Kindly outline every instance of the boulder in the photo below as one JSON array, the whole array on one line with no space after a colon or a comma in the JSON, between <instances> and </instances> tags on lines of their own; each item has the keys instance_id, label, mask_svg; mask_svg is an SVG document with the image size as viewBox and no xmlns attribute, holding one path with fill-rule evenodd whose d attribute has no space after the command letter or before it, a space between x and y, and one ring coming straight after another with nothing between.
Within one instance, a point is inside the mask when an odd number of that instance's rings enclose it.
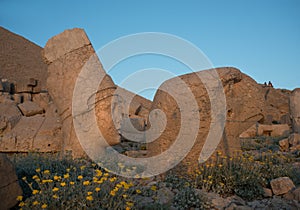
<instances>
[{"instance_id":1,"label":"boulder","mask_svg":"<svg viewBox=\"0 0 300 210\"><path fill-rule=\"evenodd\" d=\"M98 127L103 137L109 145L115 145L120 143L121 124L123 117L128 117L136 114L146 116L148 113L147 107L150 107L151 102L123 89L126 94L119 94L121 89L116 86L108 74L107 75L88 38L82 29L74 28L76 29L67 30L49 40L46 45L43 51L44 60L48 65L48 75L47 84L49 93L58 109L58 113L61 117L64 146L61 148L65 151L68 150L72 151L74 157L80 157L85 155L81 145L77 138L73 123L72 110L72 103L76 105L78 101L85 101L88 107L81 113L76 113L76 117L80 117L80 124L86 127L90 131L87 135L96 135L95 130L91 133L90 118L83 114L94 110ZM92 72L98 75L93 78L88 78L79 82L94 84L98 77L102 79L98 88L93 92L91 92L89 98L86 100L85 95L79 95L73 97L74 88L79 75L84 69L88 69L88 72ZM95 142L89 141L83 144L93 145ZM72 101L74 97L76 98L77 102Z\"/></svg>"},{"instance_id":2,"label":"boulder","mask_svg":"<svg viewBox=\"0 0 300 210\"><path fill-rule=\"evenodd\" d=\"M289 102L290 91L286 90L271 88L273 87L269 87L267 88L263 88L262 90L264 97L265 98L261 99L265 101L265 105L263 108L264 113L264 117L261 121L262 124L287 124L291 125L290 113Z\"/></svg>"},{"instance_id":3,"label":"boulder","mask_svg":"<svg viewBox=\"0 0 300 210\"><path fill-rule=\"evenodd\" d=\"M47 84L49 92L58 109L58 113L61 117L64 146L63 150L71 150L74 157L79 157L85 154L78 140L74 130L72 114L72 104L73 92L77 78L82 69L92 55L95 59L92 67L98 69L102 74L106 74L102 67L101 63L95 55L95 52L83 29L74 28L76 29L67 30L56 36L51 38L47 43L43 51L44 58L48 65L48 75ZM109 144L113 145L120 142L118 132L114 129L111 114L111 98L114 92L115 86L110 77L106 75L105 79L102 82L96 95L96 105L95 103L96 115L101 131Z\"/></svg>"},{"instance_id":4,"label":"boulder","mask_svg":"<svg viewBox=\"0 0 300 210\"><path fill-rule=\"evenodd\" d=\"M0 153L0 196L1 200L0 209L4 210L9 209L13 207L18 203L17 198L17 196L21 196L22 194L22 190L18 182L18 177L17 177L15 169L12 164L9 160L5 155Z\"/></svg>"},{"instance_id":5,"label":"boulder","mask_svg":"<svg viewBox=\"0 0 300 210\"><path fill-rule=\"evenodd\" d=\"M180 87L180 82L183 81L191 91L199 109L192 115L199 115L200 119L200 125L194 146L185 161L196 164L208 134L212 120L210 114L211 112L211 105L206 88L201 80L197 77L196 73L192 73L168 80L161 85L154 98L151 110L160 110L165 114L167 125L157 132L161 134L155 141L148 144L150 157L161 153L170 147L174 142L178 134L181 127L181 112L178 105L175 100L166 90L172 90L173 94L184 100L184 104L189 104L189 98L185 99L187 94ZM225 104L227 111L225 130L223 136L217 149L222 151L226 155L232 155L241 149L240 144L239 137L241 133L263 118L263 109L264 105L262 87L252 79L235 68L218 68L217 71L221 79L226 97L227 104ZM186 131L184 135L189 135L194 127L188 124L183 126ZM211 70L206 71L209 75ZM214 95L210 97L219 97ZM218 121L218 118L213 120Z\"/></svg>"},{"instance_id":6,"label":"boulder","mask_svg":"<svg viewBox=\"0 0 300 210\"><path fill-rule=\"evenodd\" d=\"M35 103L31 101L25 101L25 102L18 105L18 107L21 111L24 116L28 117L33 116L37 114L41 114L45 111Z\"/></svg>"},{"instance_id":7,"label":"boulder","mask_svg":"<svg viewBox=\"0 0 300 210\"><path fill-rule=\"evenodd\" d=\"M279 141L280 150L283 152L288 152L289 150L289 139L287 138Z\"/></svg>"},{"instance_id":8,"label":"boulder","mask_svg":"<svg viewBox=\"0 0 300 210\"><path fill-rule=\"evenodd\" d=\"M271 180L270 184L273 192L276 195L282 195L287 193L294 188L295 188L295 186L292 180L288 177L282 177L275 179Z\"/></svg>"},{"instance_id":9,"label":"boulder","mask_svg":"<svg viewBox=\"0 0 300 210\"><path fill-rule=\"evenodd\" d=\"M273 195L273 193L271 189L267 188L263 188L264 194L262 195L266 198L274 196Z\"/></svg>"},{"instance_id":10,"label":"boulder","mask_svg":"<svg viewBox=\"0 0 300 210\"><path fill-rule=\"evenodd\" d=\"M293 131L296 133L300 133L300 88L296 88L298 89L293 90L291 95L289 99L290 105L290 110L292 118L293 126Z\"/></svg>"},{"instance_id":11,"label":"boulder","mask_svg":"<svg viewBox=\"0 0 300 210\"><path fill-rule=\"evenodd\" d=\"M288 139L289 143L291 146L295 146L300 145L300 134L296 133L292 134L291 134Z\"/></svg>"},{"instance_id":12,"label":"boulder","mask_svg":"<svg viewBox=\"0 0 300 210\"><path fill-rule=\"evenodd\" d=\"M173 192L168 188L166 187L162 187L164 188L161 188L157 191L158 203L162 205L171 204L172 204L173 200L175 196Z\"/></svg>"}]
</instances>

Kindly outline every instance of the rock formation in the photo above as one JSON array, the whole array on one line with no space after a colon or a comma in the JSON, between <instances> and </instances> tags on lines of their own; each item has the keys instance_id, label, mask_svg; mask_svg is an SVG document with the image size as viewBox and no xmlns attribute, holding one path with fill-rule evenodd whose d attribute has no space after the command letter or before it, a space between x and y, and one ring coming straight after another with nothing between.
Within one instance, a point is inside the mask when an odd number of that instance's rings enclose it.
<instances>
[{"instance_id":1,"label":"rock formation","mask_svg":"<svg viewBox=\"0 0 300 210\"><path fill-rule=\"evenodd\" d=\"M63 150L71 150L74 157L79 157L85 155L83 151L74 130L72 114L72 105L73 93L76 81L83 68L91 68L90 71L97 70L99 75L104 75L97 91L89 94L91 98L95 95L95 104L91 104L87 101L85 102L95 109L95 113L97 120L98 126L103 136L109 145L115 145L121 142L120 118L126 117L123 105L129 94L134 99L130 106L128 116L133 112L141 112L135 114L147 115L148 100L141 100L141 97L134 97L135 94L123 90L120 98L114 91L119 90L110 77L103 69L101 63L96 55L94 50L88 38L82 29L67 30L49 40L46 45L43 52L45 60L48 64L48 74L47 85L49 92L58 108L58 111L62 122L63 140ZM142 112L138 111L138 109L144 110Z\"/></svg>"},{"instance_id":2,"label":"rock formation","mask_svg":"<svg viewBox=\"0 0 300 210\"><path fill-rule=\"evenodd\" d=\"M19 184L15 169L12 164L9 160L5 155L0 153L0 199L1 197L0 209L3 210L9 209L13 207L18 203L17 198L17 196L21 196L22 194L22 190Z\"/></svg>"},{"instance_id":3,"label":"rock formation","mask_svg":"<svg viewBox=\"0 0 300 210\"><path fill-rule=\"evenodd\" d=\"M290 97L290 110L292 118L293 125L293 129L295 133L300 133L300 89L298 88L293 91Z\"/></svg>"},{"instance_id":4,"label":"rock formation","mask_svg":"<svg viewBox=\"0 0 300 210\"><path fill-rule=\"evenodd\" d=\"M73 93L76 81L81 70L88 67L96 70L104 76L97 89L89 95L92 100L86 101L90 108L94 108L98 127L108 144L115 145L124 140L144 142L151 137L142 132L154 128L162 128L163 114L157 112L158 108L164 113L167 120L166 127L162 130L157 130L158 138L148 144L149 156L155 155L164 151L172 145L178 134L181 126L187 126L186 136L192 130L194 126L181 125L182 112L172 95L168 94L168 89L183 98L187 93L182 90L178 91L179 81L183 81L190 89L197 104L197 110L193 110L195 116L199 117L200 127L196 132L196 142L186 161L196 161L207 137L211 123L220 119L211 119L212 110L210 98L203 82L197 77L195 73L183 75L164 82L156 93L153 103L148 100L115 85L110 76L106 74L88 38L82 29L67 30L49 40L43 50L39 47L21 37L1 28L0 32L1 38L8 40L1 46L0 59L1 63L0 78L0 152L55 151L71 151L74 157L83 157L84 153L74 131L72 113L72 105ZM258 136L285 137L290 140L281 142L284 150L289 146L289 151L296 151L299 147L298 140L291 140L299 131L299 89L292 91L276 89L270 86L257 84L253 79L234 68L217 68L218 72L226 98L226 113L225 129L217 150L222 150L224 154L232 154L240 149L239 138L252 138ZM188 98L183 103L189 107L193 101ZM127 152L126 154L134 153L136 157L137 152ZM289 137L289 133L296 133ZM154 111L149 116L150 110Z\"/></svg>"}]
</instances>

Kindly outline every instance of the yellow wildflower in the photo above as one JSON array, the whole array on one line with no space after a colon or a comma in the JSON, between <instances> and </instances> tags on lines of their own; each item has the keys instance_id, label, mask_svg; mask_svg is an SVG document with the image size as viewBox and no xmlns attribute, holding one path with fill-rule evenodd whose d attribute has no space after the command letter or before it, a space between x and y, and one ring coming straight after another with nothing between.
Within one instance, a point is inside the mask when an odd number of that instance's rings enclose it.
<instances>
[{"instance_id":1,"label":"yellow wildflower","mask_svg":"<svg viewBox=\"0 0 300 210\"><path fill-rule=\"evenodd\" d=\"M33 190L32 193L34 195L40 192L38 191L40 190Z\"/></svg>"},{"instance_id":2,"label":"yellow wildflower","mask_svg":"<svg viewBox=\"0 0 300 210\"><path fill-rule=\"evenodd\" d=\"M85 186L89 185L90 183L90 181L86 180L88 181L84 181L83 184Z\"/></svg>"},{"instance_id":3,"label":"yellow wildflower","mask_svg":"<svg viewBox=\"0 0 300 210\"><path fill-rule=\"evenodd\" d=\"M96 173L97 178L98 177L102 176L102 171L98 169L96 169L95 171Z\"/></svg>"},{"instance_id":4,"label":"yellow wildflower","mask_svg":"<svg viewBox=\"0 0 300 210\"><path fill-rule=\"evenodd\" d=\"M93 201L93 196L89 195L91 196L87 196L86 199L86 200L91 201Z\"/></svg>"},{"instance_id":5,"label":"yellow wildflower","mask_svg":"<svg viewBox=\"0 0 300 210\"><path fill-rule=\"evenodd\" d=\"M59 198L58 197L58 195L54 194L52 197L55 199Z\"/></svg>"},{"instance_id":6,"label":"yellow wildflower","mask_svg":"<svg viewBox=\"0 0 300 210\"><path fill-rule=\"evenodd\" d=\"M64 178L67 179L70 177L68 173L64 175Z\"/></svg>"},{"instance_id":7,"label":"yellow wildflower","mask_svg":"<svg viewBox=\"0 0 300 210\"><path fill-rule=\"evenodd\" d=\"M25 205L25 203L23 201L19 203L19 207L21 207Z\"/></svg>"},{"instance_id":8,"label":"yellow wildflower","mask_svg":"<svg viewBox=\"0 0 300 210\"><path fill-rule=\"evenodd\" d=\"M111 196L115 196L116 194L116 193L113 189L110 193Z\"/></svg>"},{"instance_id":9,"label":"yellow wildflower","mask_svg":"<svg viewBox=\"0 0 300 210\"><path fill-rule=\"evenodd\" d=\"M95 189L96 192L99 192L100 190L99 186L98 188L97 186Z\"/></svg>"},{"instance_id":10,"label":"yellow wildflower","mask_svg":"<svg viewBox=\"0 0 300 210\"><path fill-rule=\"evenodd\" d=\"M131 207L135 204L133 202L127 201L126 204L128 207Z\"/></svg>"},{"instance_id":11,"label":"yellow wildflower","mask_svg":"<svg viewBox=\"0 0 300 210\"><path fill-rule=\"evenodd\" d=\"M128 196L127 194L123 194L122 197L126 199Z\"/></svg>"},{"instance_id":12,"label":"yellow wildflower","mask_svg":"<svg viewBox=\"0 0 300 210\"><path fill-rule=\"evenodd\" d=\"M16 198L17 201L22 201L23 197L24 196L17 196L17 200Z\"/></svg>"},{"instance_id":13,"label":"yellow wildflower","mask_svg":"<svg viewBox=\"0 0 300 210\"><path fill-rule=\"evenodd\" d=\"M156 191L157 189L158 188L154 185L152 185L150 189L153 191Z\"/></svg>"},{"instance_id":14,"label":"yellow wildflower","mask_svg":"<svg viewBox=\"0 0 300 210\"><path fill-rule=\"evenodd\" d=\"M72 180L70 183L70 185L74 185L75 184Z\"/></svg>"},{"instance_id":15,"label":"yellow wildflower","mask_svg":"<svg viewBox=\"0 0 300 210\"><path fill-rule=\"evenodd\" d=\"M44 204L40 207L43 209L47 208L47 204Z\"/></svg>"},{"instance_id":16,"label":"yellow wildflower","mask_svg":"<svg viewBox=\"0 0 300 210\"><path fill-rule=\"evenodd\" d=\"M48 170L44 170L44 172L42 173L46 174L50 174L50 171Z\"/></svg>"},{"instance_id":17,"label":"yellow wildflower","mask_svg":"<svg viewBox=\"0 0 300 210\"><path fill-rule=\"evenodd\" d=\"M55 175L53 179L56 181L60 180L62 178L59 176Z\"/></svg>"},{"instance_id":18,"label":"yellow wildflower","mask_svg":"<svg viewBox=\"0 0 300 210\"><path fill-rule=\"evenodd\" d=\"M52 191L55 192L57 192L59 189L60 188L54 187Z\"/></svg>"},{"instance_id":19,"label":"yellow wildflower","mask_svg":"<svg viewBox=\"0 0 300 210\"><path fill-rule=\"evenodd\" d=\"M83 170L84 170L86 166L81 166L80 169Z\"/></svg>"},{"instance_id":20,"label":"yellow wildflower","mask_svg":"<svg viewBox=\"0 0 300 210\"><path fill-rule=\"evenodd\" d=\"M60 184L62 187L66 186L66 183L65 182L61 182Z\"/></svg>"},{"instance_id":21,"label":"yellow wildflower","mask_svg":"<svg viewBox=\"0 0 300 210\"><path fill-rule=\"evenodd\" d=\"M88 190L87 195L92 195L92 193L93 192L89 191Z\"/></svg>"},{"instance_id":22,"label":"yellow wildflower","mask_svg":"<svg viewBox=\"0 0 300 210\"><path fill-rule=\"evenodd\" d=\"M31 178L34 179L38 179L40 178L36 175L35 175Z\"/></svg>"},{"instance_id":23,"label":"yellow wildflower","mask_svg":"<svg viewBox=\"0 0 300 210\"><path fill-rule=\"evenodd\" d=\"M34 206L39 204L39 202L38 201L34 201L33 204Z\"/></svg>"},{"instance_id":24,"label":"yellow wildflower","mask_svg":"<svg viewBox=\"0 0 300 210\"><path fill-rule=\"evenodd\" d=\"M109 173L104 173L105 178L106 177L109 176Z\"/></svg>"},{"instance_id":25,"label":"yellow wildflower","mask_svg":"<svg viewBox=\"0 0 300 210\"><path fill-rule=\"evenodd\" d=\"M68 168L66 170L67 172L71 172L69 171L72 169Z\"/></svg>"},{"instance_id":26,"label":"yellow wildflower","mask_svg":"<svg viewBox=\"0 0 300 210\"><path fill-rule=\"evenodd\" d=\"M52 183L54 181L50 179L46 179L48 180L42 180L42 183Z\"/></svg>"},{"instance_id":27,"label":"yellow wildflower","mask_svg":"<svg viewBox=\"0 0 300 210\"><path fill-rule=\"evenodd\" d=\"M36 171L38 173L42 170L39 168L37 168Z\"/></svg>"},{"instance_id":28,"label":"yellow wildflower","mask_svg":"<svg viewBox=\"0 0 300 210\"><path fill-rule=\"evenodd\" d=\"M77 177L79 180L83 179L83 177L84 176L80 175Z\"/></svg>"},{"instance_id":29,"label":"yellow wildflower","mask_svg":"<svg viewBox=\"0 0 300 210\"><path fill-rule=\"evenodd\" d=\"M129 208L127 205L125 210L130 210L130 206Z\"/></svg>"},{"instance_id":30,"label":"yellow wildflower","mask_svg":"<svg viewBox=\"0 0 300 210\"><path fill-rule=\"evenodd\" d=\"M142 191L138 189L137 188L136 193L140 194L141 192Z\"/></svg>"},{"instance_id":31,"label":"yellow wildflower","mask_svg":"<svg viewBox=\"0 0 300 210\"><path fill-rule=\"evenodd\" d=\"M212 176L208 176L208 179L212 179Z\"/></svg>"},{"instance_id":32,"label":"yellow wildflower","mask_svg":"<svg viewBox=\"0 0 300 210\"><path fill-rule=\"evenodd\" d=\"M109 179L111 183L112 182L116 181L116 179L118 178L114 177Z\"/></svg>"}]
</instances>

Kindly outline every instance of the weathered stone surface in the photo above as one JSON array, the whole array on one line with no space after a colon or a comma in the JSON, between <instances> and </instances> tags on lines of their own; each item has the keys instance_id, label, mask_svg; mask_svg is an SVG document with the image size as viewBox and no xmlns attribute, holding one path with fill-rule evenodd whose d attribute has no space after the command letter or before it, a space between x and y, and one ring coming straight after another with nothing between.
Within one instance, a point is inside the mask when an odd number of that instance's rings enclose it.
<instances>
[{"instance_id":1,"label":"weathered stone surface","mask_svg":"<svg viewBox=\"0 0 300 210\"><path fill-rule=\"evenodd\" d=\"M293 129L295 133L300 133L300 88L294 89L290 97L290 110L292 118L293 125Z\"/></svg>"},{"instance_id":2,"label":"weathered stone surface","mask_svg":"<svg viewBox=\"0 0 300 210\"><path fill-rule=\"evenodd\" d=\"M75 29L66 30L62 33L56 36L55 36L49 40L48 41L43 51L43 55L47 60L47 62L52 62L66 55L66 54L85 46L90 45L90 42L84 30L77 28L73 28Z\"/></svg>"},{"instance_id":3,"label":"weathered stone surface","mask_svg":"<svg viewBox=\"0 0 300 210\"><path fill-rule=\"evenodd\" d=\"M25 101L25 102L18 105L19 108L24 116L28 117L33 116L37 114L42 114L44 112L43 108L39 107L36 103L29 101Z\"/></svg>"},{"instance_id":4,"label":"weathered stone surface","mask_svg":"<svg viewBox=\"0 0 300 210\"><path fill-rule=\"evenodd\" d=\"M275 195L282 195L287 193L294 188L295 188L295 186L292 180L288 177L279 177L281 178L274 179L270 182L272 190Z\"/></svg>"},{"instance_id":5,"label":"weathered stone surface","mask_svg":"<svg viewBox=\"0 0 300 210\"><path fill-rule=\"evenodd\" d=\"M252 79L235 68L219 68L217 71L221 79L226 97L227 113L227 117L224 135L218 149L223 150L224 154L232 154L240 149L239 135L244 131L263 118L263 113L264 101L260 99L264 98L262 92L262 87L259 85ZM176 138L181 127L180 120L180 110L174 99L167 93L163 91L164 87L178 89L178 84L176 83L176 79L171 79L162 84L162 85L155 95L152 107L152 110L159 109L166 115L167 120L167 124L159 138L148 145L150 151L150 155L155 155L164 151L172 145ZM210 105L210 101L206 90L203 84L197 76L194 73L181 76L179 78L186 83L191 90L198 104L200 120L200 126L195 144L192 150L187 157L187 161L196 163L199 157L199 154L203 146L209 130L209 126L211 122L210 115L211 110ZM185 129L192 129L188 127Z\"/></svg>"},{"instance_id":6,"label":"weathered stone surface","mask_svg":"<svg viewBox=\"0 0 300 210\"><path fill-rule=\"evenodd\" d=\"M53 116L51 117L46 117L45 120L34 138L33 145L33 150L41 152L54 152L61 151L63 141L62 140L61 124L58 117Z\"/></svg>"},{"instance_id":7,"label":"weathered stone surface","mask_svg":"<svg viewBox=\"0 0 300 210\"><path fill-rule=\"evenodd\" d=\"M264 193L263 196L267 198L270 197L274 196L273 195L273 193L271 189L267 188L263 188Z\"/></svg>"},{"instance_id":8,"label":"weathered stone surface","mask_svg":"<svg viewBox=\"0 0 300 210\"><path fill-rule=\"evenodd\" d=\"M261 120L262 124L291 124L290 118L289 99L290 91L278 89L273 89L275 88L267 87L269 88L264 88L262 89L264 96L264 98L260 100L265 100L264 113L264 119Z\"/></svg>"},{"instance_id":9,"label":"weathered stone surface","mask_svg":"<svg viewBox=\"0 0 300 210\"><path fill-rule=\"evenodd\" d=\"M41 53L42 49L41 47L18 35L11 32L7 30L0 26L0 37L1 41L0 50L0 78L4 78L9 81L13 81L17 84L21 84L25 81L29 81L30 77L39 80L41 83L42 89L45 90L46 89L47 67L43 61Z\"/></svg>"},{"instance_id":10,"label":"weathered stone surface","mask_svg":"<svg viewBox=\"0 0 300 210\"><path fill-rule=\"evenodd\" d=\"M296 133L292 134L291 134L288 139L289 140L289 144L292 146L295 146L300 145L300 134Z\"/></svg>"},{"instance_id":11,"label":"weathered stone surface","mask_svg":"<svg viewBox=\"0 0 300 210\"><path fill-rule=\"evenodd\" d=\"M289 142L288 138L284 139L279 141L280 150L283 152L288 152L289 150Z\"/></svg>"},{"instance_id":12,"label":"weathered stone surface","mask_svg":"<svg viewBox=\"0 0 300 210\"><path fill-rule=\"evenodd\" d=\"M161 205L168 204L172 204L172 200L173 201L175 195L174 194L169 188L165 187L161 188L160 188L157 193L158 201L158 203L163 204Z\"/></svg>"},{"instance_id":13,"label":"weathered stone surface","mask_svg":"<svg viewBox=\"0 0 300 210\"><path fill-rule=\"evenodd\" d=\"M257 124L255 124L245 131L240 135L240 138L252 138L258 136L268 136L275 137L288 136L290 132L290 126L287 124L280 124L268 125L256 123Z\"/></svg>"},{"instance_id":14,"label":"weathered stone surface","mask_svg":"<svg viewBox=\"0 0 300 210\"><path fill-rule=\"evenodd\" d=\"M294 197L292 198L295 200L299 202L300 202L300 187L296 188L296 189L292 191Z\"/></svg>"},{"instance_id":15,"label":"weathered stone surface","mask_svg":"<svg viewBox=\"0 0 300 210\"><path fill-rule=\"evenodd\" d=\"M37 116L27 117L22 117L16 126L12 129L10 133L5 134L4 136L0 138L0 147L2 152L27 152L32 150L33 140L35 136L42 124L45 118L46 117L44 117L40 115L35 115Z\"/></svg>"},{"instance_id":16,"label":"weathered stone surface","mask_svg":"<svg viewBox=\"0 0 300 210\"><path fill-rule=\"evenodd\" d=\"M134 115L132 116L123 118L121 122L120 135L125 139L137 142L146 142L145 135L145 133L144 132L146 123L144 118L136 115Z\"/></svg>"},{"instance_id":17,"label":"weathered stone surface","mask_svg":"<svg viewBox=\"0 0 300 210\"><path fill-rule=\"evenodd\" d=\"M10 130L14 128L17 123L18 123L21 118L22 115L18 108L13 104L10 104L0 103L0 115L5 123L6 121L7 128L5 128Z\"/></svg>"},{"instance_id":18,"label":"weathered stone surface","mask_svg":"<svg viewBox=\"0 0 300 210\"><path fill-rule=\"evenodd\" d=\"M54 101L57 106L60 117L61 115L63 136L64 141L63 146L63 150L71 150L74 157L83 156L84 152L76 136L74 129L72 115L72 104L73 92L76 80L83 67L89 59L90 57L94 55L92 62L89 67L98 69L103 75L105 73L99 60L95 55L95 52L88 39L85 33L82 29L74 29L70 30L67 30L49 40L44 49L44 54L45 60L49 63L48 68L48 76L47 83L49 92ZM115 90L115 86L110 77L106 76L101 83L98 91L96 94L96 100L94 105L99 127L104 137L108 143L112 145L120 142L120 137L113 125L113 121L111 115L111 99Z\"/></svg>"},{"instance_id":19,"label":"weathered stone surface","mask_svg":"<svg viewBox=\"0 0 300 210\"><path fill-rule=\"evenodd\" d=\"M1 200L0 209L7 210L5 209L10 209L16 205L18 201L16 200L17 196L22 195L22 191L20 186L19 185L17 176L14 168L12 164L5 155L0 153L0 196Z\"/></svg>"}]
</instances>

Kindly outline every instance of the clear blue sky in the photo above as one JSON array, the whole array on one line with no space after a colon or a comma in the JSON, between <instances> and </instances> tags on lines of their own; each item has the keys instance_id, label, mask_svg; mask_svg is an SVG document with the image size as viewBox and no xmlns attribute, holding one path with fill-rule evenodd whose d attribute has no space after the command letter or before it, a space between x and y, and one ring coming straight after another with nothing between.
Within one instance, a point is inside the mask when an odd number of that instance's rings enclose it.
<instances>
[{"instance_id":1,"label":"clear blue sky","mask_svg":"<svg viewBox=\"0 0 300 210\"><path fill-rule=\"evenodd\" d=\"M201 49L209 58L215 67L230 66L235 66L261 83L271 80L275 87L293 89L300 86L300 0L210 0L204 1L198 0L153 0L149 1L137 0L120 0L78 1L74 0L60 1L55 0L49 1L42 1L0 0L0 25L30 40L43 47L49 38L69 28L79 27L84 28L96 50L117 38L134 33L145 32L161 32L173 34L191 42ZM135 60L126 62L115 69L123 69L123 71L115 70L110 73L117 84L129 74L141 68L165 67L158 57L143 57L139 62ZM186 73L183 68L173 63L167 67L176 68L179 72Z\"/></svg>"}]
</instances>

